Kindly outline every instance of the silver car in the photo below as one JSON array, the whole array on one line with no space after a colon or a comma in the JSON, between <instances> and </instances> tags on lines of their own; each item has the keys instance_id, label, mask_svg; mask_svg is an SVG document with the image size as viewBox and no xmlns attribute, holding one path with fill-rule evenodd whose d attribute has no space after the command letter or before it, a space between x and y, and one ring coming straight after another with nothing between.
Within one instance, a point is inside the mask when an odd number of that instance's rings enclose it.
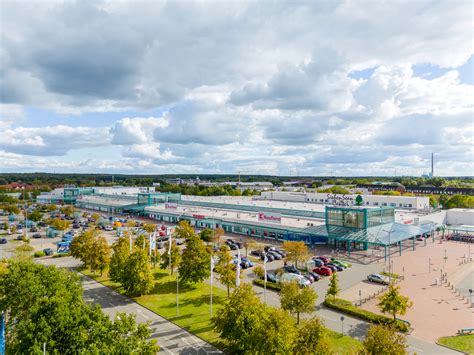
<instances>
[{"instance_id":1,"label":"silver car","mask_svg":"<svg viewBox=\"0 0 474 355\"><path fill-rule=\"evenodd\" d=\"M386 285L390 284L389 283L389 279L386 277L382 275L378 274L371 274L367 276L367 280L372 282L381 284Z\"/></svg>"}]
</instances>

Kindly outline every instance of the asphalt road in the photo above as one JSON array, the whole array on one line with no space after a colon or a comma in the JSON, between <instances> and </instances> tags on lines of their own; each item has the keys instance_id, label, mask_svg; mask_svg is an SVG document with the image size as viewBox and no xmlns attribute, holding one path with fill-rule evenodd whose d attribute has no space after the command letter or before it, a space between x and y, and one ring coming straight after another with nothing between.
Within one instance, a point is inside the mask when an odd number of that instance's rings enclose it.
<instances>
[{"instance_id":1,"label":"asphalt road","mask_svg":"<svg viewBox=\"0 0 474 355\"><path fill-rule=\"evenodd\" d=\"M139 305L125 296L119 294L97 282L81 274L81 279L84 289L84 299L88 302L101 305L103 311L111 317L115 317L118 312L123 312L135 314L136 318L139 323L150 322L150 327L152 330L152 338L156 338L160 347L160 353L171 354L221 354L223 353L213 346L153 312ZM38 261L45 265L55 265L59 267L72 268L79 266L79 262L71 257L48 259L42 259Z\"/></svg>"}]
</instances>

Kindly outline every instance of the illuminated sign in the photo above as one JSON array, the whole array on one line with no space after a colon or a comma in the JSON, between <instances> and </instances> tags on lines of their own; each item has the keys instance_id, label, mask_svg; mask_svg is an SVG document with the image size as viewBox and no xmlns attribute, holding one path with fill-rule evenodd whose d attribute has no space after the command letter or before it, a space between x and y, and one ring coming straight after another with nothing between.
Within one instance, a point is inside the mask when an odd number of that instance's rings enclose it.
<instances>
[{"instance_id":1,"label":"illuminated sign","mask_svg":"<svg viewBox=\"0 0 474 355\"><path fill-rule=\"evenodd\" d=\"M259 211L258 216L259 221L263 222L267 222L281 224L281 221L282 215L278 213L266 212L260 212Z\"/></svg>"},{"instance_id":2,"label":"illuminated sign","mask_svg":"<svg viewBox=\"0 0 474 355\"><path fill-rule=\"evenodd\" d=\"M192 218L199 219L205 219L206 217L205 215L195 214L191 215L194 217Z\"/></svg>"},{"instance_id":3,"label":"illuminated sign","mask_svg":"<svg viewBox=\"0 0 474 355\"><path fill-rule=\"evenodd\" d=\"M165 203L165 209L172 209L177 210L178 206L177 204L173 203Z\"/></svg>"}]
</instances>

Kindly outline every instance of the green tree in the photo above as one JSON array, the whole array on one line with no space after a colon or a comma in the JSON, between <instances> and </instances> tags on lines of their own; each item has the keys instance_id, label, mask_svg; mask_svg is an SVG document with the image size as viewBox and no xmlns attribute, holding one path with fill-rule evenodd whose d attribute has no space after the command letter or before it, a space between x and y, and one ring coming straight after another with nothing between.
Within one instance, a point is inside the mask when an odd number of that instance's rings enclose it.
<instances>
[{"instance_id":1,"label":"green tree","mask_svg":"<svg viewBox=\"0 0 474 355\"><path fill-rule=\"evenodd\" d=\"M121 283L123 279L124 275L124 271L130 254L130 244L128 236L124 236L119 238L112 246L113 252L110 263L109 271L109 275L112 281Z\"/></svg>"},{"instance_id":2,"label":"green tree","mask_svg":"<svg viewBox=\"0 0 474 355\"><path fill-rule=\"evenodd\" d=\"M318 296L314 289L307 287L301 288L296 281L283 283L279 296L280 296L280 300L281 308L291 313L296 314L297 318L297 324L299 324L300 317L300 313L312 313L314 310L316 300Z\"/></svg>"},{"instance_id":3,"label":"green tree","mask_svg":"<svg viewBox=\"0 0 474 355\"><path fill-rule=\"evenodd\" d=\"M180 249L177 245L175 240L172 240L171 251L171 253L169 253L169 241L167 242L165 246L165 250L161 255L160 259L161 261L161 265L160 263L161 268L166 269L170 267L170 260L171 262L171 274L173 274L174 270L178 267L181 261L181 253Z\"/></svg>"},{"instance_id":4,"label":"green tree","mask_svg":"<svg viewBox=\"0 0 474 355\"><path fill-rule=\"evenodd\" d=\"M224 285L227 289L227 295L230 296L230 287L235 287L236 277L236 267L232 260L233 259L227 247L225 246L221 246L217 254L218 261L215 265L215 269L219 282Z\"/></svg>"},{"instance_id":5,"label":"green tree","mask_svg":"<svg viewBox=\"0 0 474 355\"><path fill-rule=\"evenodd\" d=\"M326 355L333 354L328 338L327 331L322 321L317 316L310 319L302 321L298 328L296 340L293 350L293 354L310 355Z\"/></svg>"},{"instance_id":6,"label":"green tree","mask_svg":"<svg viewBox=\"0 0 474 355\"><path fill-rule=\"evenodd\" d=\"M155 231L156 229L156 225L154 224L145 224L144 223L143 228L146 232L151 233Z\"/></svg>"},{"instance_id":7,"label":"green tree","mask_svg":"<svg viewBox=\"0 0 474 355\"><path fill-rule=\"evenodd\" d=\"M59 208L56 207L58 206L54 204L49 204L48 206L47 204L47 209L51 212L55 211Z\"/></svg>"},{"instance_id":8,"label":"green tree","mask_svg":"<svg viewBox=\"0 0 474 355\"><path fill-rule=\"evenodd\" d=\"M96 239L94 244L95 250L97 257L97 262L95 266L100 270L101 276L103 275L103 271L106 270L109 265L111 258L111 249L105 237L101 236L100 237Z\"/></svg>"},{"instance_id":9,"label":"green tree","mask_svg":"<svg viewBox=\"0 0 474 355\"><path fill-rule=\"evenodd\" d=\"M330 276L330 281L328 289L326 295L326 297L332 296L334 301L339 292L340 292L340 288L338 284L338 278L337 273L333 273L331 277Z\"/></svg>"},{"instance_id":10,"label":"green tree","mask_svg":"<svg viewBox=\"0 0 474 355\"><path fill-rule=\"evenodd\" d=\"M154 286L154 278L148 255L145 250L137 250L128 257L123 274L122 285L128 294L134 296L146 294L152 290Z\"/></svg>"},{"instance_id":11,"label":"green tree","mask_svg":"<svg viewBox=\"0 0 474 355\"><path fill-rule=\"evenodd\" d=\"M28 214L28 219L32 221L37 222L41 221L43 214L38 210L36 210Z\"/></svg>"},{"instance_id":12,"label":"green tree","mask_svg":"<svg viewBox=\"0 0 474 355\"><path fill-rule=\"evenodd\" d=\"M10 214L14 214L16 215L20 214L20 209L15 205L11 204L9 205L2 205L1 209L2 209L6 212Z\"/></svg>"},{"instance_id":13,"label":"green tree","mask_svg":"<svg viewBox=\"0 0 474 355\"><path fill-rule=\"evenodd\" d=\"M399 355L406 354L407 343L405 335L398 333L392 328L381 325L374 325L369 328L366 338L363 342L363 349L359 353L362 355Z\"/></svg>"},{"instance_id":14,"label":"green tree","mask_svg":"<svg viewBox=\"0 0 474 355\"><path fill-rule=\"evenodd\" d=\"M215 330L219 333L221 338L226 340L229 344L232 353L273 354L277 353L282 354L291 353L294 344L296 333L294 322L288 314L282 310L264 305L254 293L251 285L247 284L243 284L237 289L230 296L225 305L218 310L216 316L212 318Z\"/></svg>"},{"instance_id":15,"label":"green tree","mask_svg":"<svg viewBox=\"0 0 474 355\"><path fill-rule=\"evenodd\" d=\"M357 206L361 206L363 203L363 199L361 195L360 194L358 195L357 196L355 200Z\"/></svg>"},{"instance_id":16,"label":"green tree","mask_svg":"<svg viewBox=\"0 0 474 355\"><path fill-rule=\"evenodd\" d=\"M262 266L258 265L257 265L253 267L253 273L260 279L264 278L265 271Z\"/></svg>"},{"instance_id":17,"label":"green tree","mask_svg":"<svg viewBox=\"0 0 474 355\"><path fill-rule=\"evenodd\" d=\"M199 234L199 238L200 236L201 240L207 243L209 243L213 241L214 236L214 232L213 230L209 228L204 228Z\"/></svg>"},{"instance_id":18,"label":"green tree","mask_svg":"<svg viewBox=\"0 0 474 355\"><path fill-rule=\"evenodd\" d=\"M155 353L158 349L155 340L148 340L151 334L148 324L137 325L133 315L119 314L113 321L101 311L100 307L87 304L83 299L82 294L83 290L77 274L52 266L48 267L30 262L20 262L10 261L7 266L7 271L0 275L0 309L5 310L6 322L6 335L7 349L13 354L37 354L42 353L42 347L45 342L48 353L54 354L87 353Z\"/></svg>"},{"instance_id":19,"label":"green tree","mask_svg":"<svg viewBox=\"0 0 474 355\"><path fill-rule=\"evenodd\" d=\"M71 221L67 220L63 220L58 218L54 218L56 219L53 219L50 225L55 229L60 231L63 232L71 226Z\"/></svg>"},{"instance_id":20,"label":"green tree","mask_svg":"<svg viewBox=\"0 0 474 355\"><path fill-rule=\"evenodd\" d=\"M182 257L179 266L179 280L185 284L201 282L210 276L210 255L203 241L194 232L189 234L188 234L185 241L186 247L182 253Z\"/></svg>"},{"instance_id":21,"label":"green tree","mask_svg":"<svg viewBox=\"0 0 474 355\"><path fill-rule=\"evenodd\" d=\"M307 260L309 256L308 248L307 247L303 241L287 241L283 242L283 247L287 252L288 253L286 259L290 262L294 263L297 268L298 262L303 262Z\"/></svg>"},{"instance_id":22,"label":"green tree","mask_svg":"<svg viewBox=\"0 0 474 355\"><path fill-rule=\"evenodd\" d=\"M378 305L382 313L388 313L392 315L395 322L396 320L396 315L398 314L402 315L406 314L407 309L412 307L413 303L409 299L408 297L400 295L400 287L390 283L388 292L383 295L379 298L380 302L379 301Z\"/></svg>"},{"instance_id":23,"label":"green tree","mask_svg":"<svg viewBox=\"0 0 474 355\"><path fill-rule=\"evenodd\" d=\"M110 258L111 251L105 237L101 236L97 230L89 230L80 234L73 239L70 246L71 255L83 262L84 267L90 268L92 272L100 269L101 273L107 268Z\"/></svg>"},{"instance_id":24,"label":"green tree","mask_svg":"<svg viewBox=\"0 0 474 355\"><path fill-rule=\"evenodd\" d=\"M75 210L73 206L68 205L60 208L61 213L65 214L65 215L70 217L74 214Z\"/></svg>"}]
</instances>

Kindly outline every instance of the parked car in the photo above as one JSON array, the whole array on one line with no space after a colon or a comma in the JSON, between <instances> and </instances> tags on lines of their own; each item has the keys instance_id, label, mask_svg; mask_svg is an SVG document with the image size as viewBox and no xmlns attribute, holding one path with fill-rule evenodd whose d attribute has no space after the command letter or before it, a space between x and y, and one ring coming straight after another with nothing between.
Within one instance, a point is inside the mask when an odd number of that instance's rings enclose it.
<instances>
[{"instance_id":1,"label":"parked car","mask_svg":"<svg viewBox=\"0 0 474 355\"><path fill-rule=\"evenodd\" d=\"M287 255L287 254L284 250L278 249L277 249L273 251L279 254L283 257L286 257Z\"/></svg>"},{"instance_id":2,"label":"parked car","mask_svg":"<svg viewBox=\"0 0 474 355\"><path fill-rule=\"evenodd\" d=\"M348 268L349 266L350 265L346 262L333 258L331 258L331 262L336 265L343 266L341 267Z\"/></svg>"},{"instance_id":3,"label":"parked car","mask_svg":"<svg viewBox=\"0 0 474 355\"><path fill-rule=\"evenodd\" d=\"M42 227L46 227L47 225L48 224L42 221L41 220L38 224L38 226Z\"/></svg>"},{"instance_id":4,"label":"parked car","mask_svg":"<svg viewBox=\"0 0 474 355\"><path fill-rule=\"evenodd\" d=\"M7 239L5 238L0 238L0 244L7 244Z\"/></svg>"},{"instance_id":5,"label":"parked car","mask_svg":"<svg viewBox=\"0 0 474 355\"><path fill-rule=\"evenodd\" d=\"M51 248L47 248L43 250L44 253L49 256L49 255L53 255L54 253L53 249Z\"/></svg>"},{"instance_id":6,"label":"parked car","mask_svg":"<svg viewBox=\"0 0 474 355\"><path fill-rule=\"evenodd\" d=\"M256 256L260 256L262 255L262 251L260 250L253 250L249 253L252 255Z\"/></svg>"},{"instance_id":7,"label":"parked car","mask_svg":"<svg viewBox=\"0 0 474 355\"><path fill-rule=\"evenodd\" d=\"M234 244L234 241L232 239L228 239L224 242L228 245Z\"/></svg>"},{"instance_id":8,"label":"parked car","mask_svg":"<svg viewBox=\"0 0 474 355\"><path fill-rule=\"evenodd\" d=\"M30 232L36 232L39 230L37 228L33 226L33 227L30 228Z\"/></svg>"},{"instance_id":9,"label":"parked car","mask_svg":"<svg viewBox=\"0 0 474 355\"><path fill-rule=\"evenodd\" d=\"M271 262L275 260L275 259L274 255L266 253L264 254L262 254L260 258L261 258L262 262L264 259L266 255L267 261L267 262Z\"/></svg>"},{"instance_id":10,"label":"parked car","mask_svg":"<svg viewBox=\"0 0 474 355\"><path fill-rule=\"evenodd\" d=\"M232 243L228 244L227 244L230 249L233 250L238 250L238 246Z\"/></svg>"},{"instance_id":11,"label":"parked car","mask_svg":"<svg viewBox=\"0 0 474 355\"><path fill-rule=\"evenodd\" d=\"M275 251L276 249L275 247L266 245L265 247L264 245L264 250L267 252L271 251Z\"/></svg>"},{"instance_id":12,"label":"parked car","mask_svg":"<svg viewBox=\"0 0 474 355\"><path fill-rule=\"evenodd\" d=\"M41 234L40 233L36 233L31 236L36 239L37 239L41 238Z\"/></svg>"},{"instance_id":13,"label":"parked car","mask_svg":"<svg viewBox=\"0 0 474 355\"><path fill-rule=\"evenodd\" d=\"M306 287L310 286L311 282L308 279L301 275L292 273L285 273L282 275L277 277L278 282L288 282L297 281L301 288L302 287Z\"/></svg>"},{"instance_id":14,"label":"parked car","mask_svg":"<svg viewBox=\"0 0 474 355\"><path fill-rule=\"evenodd\" d=\"M308 273L304 273L302 276L309 280L312 284L313 283L316 281L313 276L312 274Z\"/></svg>"},{"instance_id":15,"label":"parked car","mask_svg":"<svg viewBox=\"0 0 474 355\"><path fill-rule=\"evenodd\" d=\"M367 276L367 280L372 282L381 284L386 285L390 284L389 283L389 279L386 277L382 275L378 274L371 274Z\"/></svg>"},{"instance_id":16,"label":"parked car","mask_svg":"<svg viewBox=\"0 0 474 355\"><path fill-rule=\"evenodd\" d=\"M321 276L320 278L320 275L312 271L309 271L308 274L311 274L313 277L315 281L315 282L320 280Z\"/></svg>"},{"instance_id":17,"label":"parked car","mask_svg":"<svg viewBox=\"0 0 474 355\"><path fill-rule=\"evenodd\" d=\"M241 258L242 262L246 262L248 265L248 267L253 267L254 265L255 264L246 257L243 257Z\"/></svg>"},{"instance_id":18,"label":"parked car","mask_svg":"<svg viewBox=\"0 0 474 355\"><path fill-rule=\"evenodd\" d=\"M275 260L281 260L283 258L280 254L275 252L276 251L269 251L268 250L267 255L271 255L273 256Z\"/></svg>"},{"instance_id":19,"label":"parked car","mask_svg":"<svg viewBox=\"0 0 474 355\"><path fill-rule=\"evenodd\" d=\"M275 282L276 284L277 278L275 273L271 271L267 271L267 281L271 282ZM261 278L264 279L264 276Z\"/></svg>"},{"instance_id":20,"label":"parked car","mask_svg":"<svg viewBox=\"0 0 474 355\"><path fill-rule=\"evenodd\" d=\"M325 265L325 264L322 260L315 258L312 259L312 260L316 267L320 267Z\"/></svg>"},{"instance_id":21,"label":"parked car","mask_svg":"<svg viewBox=\"0 0 474 355\"><path fill-rule=\"evenodd\" d=\"M329 268L325 266L320 266L322 267L318 267L314 269L313 268L313 272L315 272L320 275L329 276L333 275L332 274L332 270Z\"/></svg>"},{"instance_id":22,"label":"parked car","mask_svg":"<svg viewBox=\"0 0 474 355\"><path fill-rule=\"evenodd\" d=\"M329 263L325 265L329 267L333 267L336 268L336 271L343 271L344 269L345 268L339 265L337 265L332 262Z\"/></svg>"},{"instance_id":23,"label":"parked car","mask_svg":"<svg viewBox=\"0 0 474 355\"><path fill-rule=\"evenodd\" d=\"M283 267L284 271L289 273L298 274L296 275L301 275L301 271L296 268L295 266L291 265L287 265Z\"/></svg>"},{"instance_id":24,"label":"parked car","mask_svg":"<svg viewBox=\"0 0 474 355\"><path fill-rule=\"evenodd\" d=\"M330 260L328 257L324 256L318 256L314 258L321 260L322 260L325 264L331 261Z\"/></svg>"},{"instance_id":25,"label":"parked car","mask_svg":"<svg viewBox=\"0 0 474 355\"><path fill-rule=\"evenodd\" d=\"M80 224L78 223L74 223L72 226L72 228L77 229L81 228L80 227Z\"/></svg>"},{"instance_id":26,"label":"parked car","mask_svg":"<svg viewBox=\"0 0 474 355\"><path fill-rule=\"evenodd\" d=\"M242 247L242 243L240 242L234 241L234 246L235 244L238 248L239 249L243 248Z\"/></svg>"},{"instance_id":27,"label":"parked car","mask_svg":"<svg viewBox=\"0 0 474 355\"><path fill-rule=\"evenodd\" d=\"M338 270L336 266L332 265L329 263L325 265L325 267L330 268L333 273L337 272Z\"/></svg>"}]
</instances>

